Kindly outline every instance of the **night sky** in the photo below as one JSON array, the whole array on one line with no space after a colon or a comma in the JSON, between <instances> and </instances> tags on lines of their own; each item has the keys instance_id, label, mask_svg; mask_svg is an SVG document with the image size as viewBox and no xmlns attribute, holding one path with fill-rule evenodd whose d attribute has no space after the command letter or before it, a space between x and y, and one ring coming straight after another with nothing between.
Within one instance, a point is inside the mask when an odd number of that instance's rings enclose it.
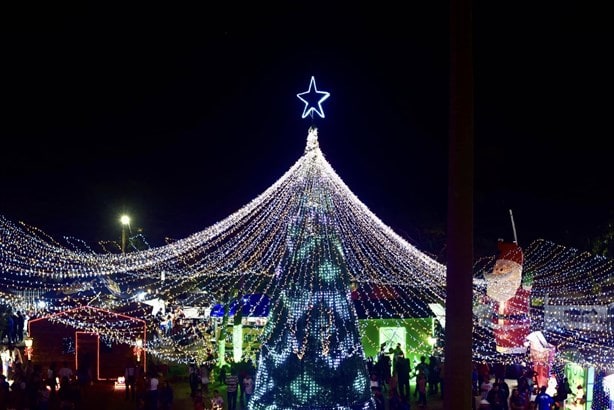
<instances>
[{"instance_id":1,"label":"night sky","mask_svg":"<svg viewBox=\"0 0 614 410\"><path fill-rule=\"evenodd\" d=\"M449 99L449 31L447 3L428 2L330 6L302 3L278 8L232 4L232 10L127 7L119 9L18 11L3 14L0 75L0 135L3 147L0 162L0 213L15 222L24 221L59 239L67 235L91 242L120 239L120 213L131 214L133 231L140 230L152 246L164 245L165 238L180 239L207 227L236 211L272 184L303 155L310 119L301 119L303 104L295 95L306 90L313 74L319 89L332 93L323 106L327 118L315 118L321 149L329 162L358 198L395 231L422 250L437 253L428 232L442 232L446 226ZM497 238L514 239L509 211L513 211L519 242L525 246L538 237L576 248L605 226L614 204L612 184L612 2L535 2L497 4L474 2L475 142L475 188L474 221L476 242L494 248Z\"/></svg>"}]
</instances>

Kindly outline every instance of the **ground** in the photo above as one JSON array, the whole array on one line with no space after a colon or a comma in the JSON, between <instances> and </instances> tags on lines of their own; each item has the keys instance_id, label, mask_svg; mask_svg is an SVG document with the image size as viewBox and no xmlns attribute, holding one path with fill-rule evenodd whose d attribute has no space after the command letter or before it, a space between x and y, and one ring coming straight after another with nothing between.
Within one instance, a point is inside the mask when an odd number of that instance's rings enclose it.
<instances>
[{"instance_id":1,"label":"ground","mask_svg":"<svg viewBox=\"0 0 614 410\"><path fill-rule=\"evenodd\" d=\"M76 410L132 410L137 409L136 403L125 401L124 390L115 390L112 382L100 381L93 385ZM186 376L185 378L174 378L170 380L174 390L174 402L171 410L193 410L194 408L192 400L190 396L190 388ZM439 396L435 397L429 397L427 410L439 410L443 409L443 402ZM224 386L215 381L210 387L210 392L214 389L219 389L225 400L225 391ZM205 400L206 408L210 408L210 400ZM418 409L416 404L412 402L412 409Z\"/></svg>"}]
</instances>

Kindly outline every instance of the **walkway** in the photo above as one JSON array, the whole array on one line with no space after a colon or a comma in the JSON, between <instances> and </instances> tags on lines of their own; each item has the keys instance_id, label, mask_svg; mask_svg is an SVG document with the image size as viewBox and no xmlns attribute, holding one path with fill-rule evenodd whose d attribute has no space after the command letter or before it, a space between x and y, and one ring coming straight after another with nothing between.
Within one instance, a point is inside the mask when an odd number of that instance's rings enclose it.
<instances>
[{"instance_id":1,"label":"walkway","mask_svg":"<svg viewBox=\"0 0 614 410\"><path fill-rule=\"evenodd\" d=\"M125 392L122 390L115 390L111 382L98 381L90 390L75 410L137 410L136 403L125 400ZM173 387L175 399L171 410L192 410L194 409L187 380L178 380L171 383ZM438 397L429 397L429 401L426 410L443 410L443 401ZM218 384L210 385L210 392L215 388L219 389L224 397L223 387ZM412 402L412 410L419 409L415 402ZM210 408L210 402L205 400L206 408Z\"/></svg>"}]
</instances>

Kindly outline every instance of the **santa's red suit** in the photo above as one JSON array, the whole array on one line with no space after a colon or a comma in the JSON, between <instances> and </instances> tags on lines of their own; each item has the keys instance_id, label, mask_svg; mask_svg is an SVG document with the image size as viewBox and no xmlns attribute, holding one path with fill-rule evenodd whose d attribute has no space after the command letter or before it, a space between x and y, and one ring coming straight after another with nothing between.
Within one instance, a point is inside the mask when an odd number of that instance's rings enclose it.
<instances>
[{"instance_id":1,"label":"santa's red suit","mask_svg":"<svg viewBox=\"0 0 614 410\"><path fill-rule=\"evenodd\" d=\"M496 341L496 347L498 352L506 354L526 353L525 341L530 332L530 321L529 312L530 290L521 286L522 278L523 252L517 244L498 240L498 246L499 252L492 273L485 275L487 286L487 294L490 299L490 303L493 308L492 317L494 334Z\"/></svg>"},{"instance_id":2,"label":"santa's red suit","mask_svg":"<svg viewBox=\"0 0 614 410\"><path fill-rule=\"evenodd\" d=\"M526 353L525 341L530 332L529 301L531 291L519 286L513 297L504 302L492 302L493 310L493 326L497 352L511 354Z\"/></svg>"}]
</instances>

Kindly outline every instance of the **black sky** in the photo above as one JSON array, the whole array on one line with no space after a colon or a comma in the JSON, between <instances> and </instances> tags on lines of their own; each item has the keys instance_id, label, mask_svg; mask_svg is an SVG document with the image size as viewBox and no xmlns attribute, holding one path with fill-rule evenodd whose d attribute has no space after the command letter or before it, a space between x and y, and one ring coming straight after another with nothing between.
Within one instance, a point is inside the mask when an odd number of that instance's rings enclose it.
<instances>
[{"instance_id":1,"label":"black sky","mask_svg":"<svg viewBox=\"0 0 614 410\"><path fill-rule=\"evenodd\" d=\"M127 211L153 246L162 245L165 237L180 239L211 225L240 208L272 184L302 155L310 121L301 119L303 105L294 95L307 89L310 76L315 75L318 87L332 94L324 104L326 119L316 119L323 153L348 186L382 220L419 247L429 248L427 230L446 227L449 50L447 2L423 4L320 6L304 4L273 7L233 5L233 10L134 7L117 10L44 10L4 13L0 78L0 135L3 147L0 163L0 214L33 225L56 238L70 235L90 242L120 239L119 214ZM475 237L479 240L513 239L509 211L513 210L520 244L542 238L578 248L605 223L614 205L612 185L612 3L575 1L496 5L486 2L474 2L475 110Z\"/></svg>"}]
</instances>

